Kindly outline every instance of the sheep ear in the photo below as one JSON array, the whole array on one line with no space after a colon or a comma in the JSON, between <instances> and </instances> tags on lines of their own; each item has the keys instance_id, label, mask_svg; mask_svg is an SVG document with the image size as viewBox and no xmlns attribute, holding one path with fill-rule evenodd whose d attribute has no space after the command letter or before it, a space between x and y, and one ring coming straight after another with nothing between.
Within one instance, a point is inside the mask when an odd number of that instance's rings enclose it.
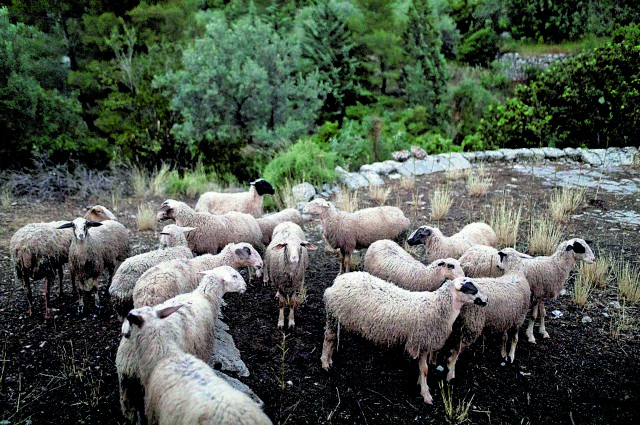
<instances>
[{"instance_id":1,"label":"sheep ear","mask_svg":"<svg viewBox=\"0 0 640 425\"><path fill-rule=\"evenodd\" d=\"M251 251L249 247L245 246L238 248L235 251L236 255L240 258L243 259L247 259L251 257Z\"/></svg>"},{"instance_id":2,"label":"sheep ear","mask_svg":"<svg viewBox=\"0 0 640 425\"><path fill-rule=\"evenodd\" d=\"M455 265L450 263L448 263L447 266L447 268L451 270L455 269Z\"/></svg>"},{"instance_id":3,"label":"sheep ear","mask_svg":"<svg viewBox=\"0 0 640 425\"><path fill-rule=\"evenodd\" d=\"M308 250L317 250L317 248L314 244L307 241L303 241L301 244L301 246L305 247Z\"/></svg>"},{"instance_id":4,"label":"sheep ear","mask_svg":"<svg viewBox=\"0 0 640 425\"><path fill-rule=\"evenodd\" d=\"M574 252L579 253L577 254L582 254L586 252L586 248L579 242L574 240L573 247Z\"/></svg>"},{"instance_id":5,"label":"sheep ear","mask_svg":"<svg viewBox=\"0 0 640 425\"><path fill-rule=\"evenodd\" d=\"M594 241L590 239L586 239L585 242L589 245L591 245L593 242Z\"/></svg>"},{"instance_id":6,"label":"sheep ear","mask_svg":"<svg viewBox=\"0 0 640 425\"><path fill-rule=\"evenodd\" d=\"M445 263L444 261L441 261L437 263L437 266L442 267L446 264Z\"/></svg>"},{"instance_id":7,"label":"sheep ear","mask_svg":"<svg viewBox=\"0 0 640 425\"><path fill-rule=\"evenodd\" d=\"M144 324L144 320L143 317L132 313L129 313L126 318L127 321L132 324L140 328L142 328Z\"/></svg>"},{"instance_id":8,"label":"sheep ear","mask_svg":"<svg viewBox=\"0 0 640 425\"><path fill-rule=\"evenodd\" d=\"M74 223L72 222L67 222L57 227L57 229L72 228L74 225Z\"/></svg>"},{"instance_id":9,"label":"sheep ear","mask_svg":"<svg viewBox=\"0 0 640 425\"><path fill-rule=\"evenodd\" d=\"M280 243L275 245L274 244L273 249L278 250L285 248L287 244L285 243Z\"/></svg>"},{"instance_id":10,"label":"sheep ear","mask_svg":"<svg viewBox=\"0 0 640 425\"><path fill-rule=\"evenodd\" d=\"M179 304L179 305L167 307L160 310L156 311L156 314L158 318L163 319L169 316L174 313L183 306L183 304Z\"/></svg>"},{"instance_id":11,"label":"sheep ear","mask_svg":"<svg viewBox=\"0 0 640 425\"><path fill-rule=\"evenodd\" d=\"M473 281L469 280L464 280L461 286L460 291L465 294L472 295L473 295L477 294L478 290Z\"/></svg>"},{"instance_id":12,"label":"sheep ear","mask_svg":"<svg viewBox=\"0 0 640 425\"><path fill-rule=\"evenodd\" d=\"M189 227L183 226L179 228L181 229L183 233L187 233L196 229L198 228L194 227Z\"/></svg>"},{"instance_id":13,"label":"sheep ear","mask_svg":"<svg viewBox=\"0 0 640 425\"><path fill-rule=\"evenodd\" d=\"M86 224L87 227L98 227L104 225L100 222L90 221L87 221Z\"/></svg>"},{"instance_id":14,"label":"sheep ear","mask_svg":"<svg viewBox=\"0 0 640 425\"><path fill-rule=\"evenodd\" d=\"M500 261L504 261L504 258L508 256L508 254L502 251L498 251L498 255L500 256Z\"/></svg>"}]
</instances>

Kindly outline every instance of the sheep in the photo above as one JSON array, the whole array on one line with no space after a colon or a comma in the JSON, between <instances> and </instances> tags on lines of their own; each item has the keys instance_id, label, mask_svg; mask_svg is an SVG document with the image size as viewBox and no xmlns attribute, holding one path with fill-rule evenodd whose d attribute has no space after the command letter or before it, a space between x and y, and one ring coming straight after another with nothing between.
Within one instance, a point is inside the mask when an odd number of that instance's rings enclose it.
<instances>
[{"instance_id":1,"label":"sheep","mask_svg":"<svg viewBox=\"0 0 640 425\"><path fill-rule=\"evenodd\" d=\"M446 282L434 292L411 292L364 272L353 272L340 275L334 281L333 285L324 291L324 299L327 315L323 348L321 357L322 367L328 370L332 364L332 355L335 342L340 328L358 332L367 339L380 344L397 344L404 343L406 351L414 358L419 358L419 382L424 403L433 404L426 378L428 371L427 358L442 347L451 332L451 327L464 303L473 302L479 305L486 305L486 297L470 278L462 277Z\"/></svg>"},{"instance_id":2,"label":"sheep","mask_svg":"<svg viewBox=\"0 0 640 425\"><path fill-rule=\"evenodd\" d=\"M190 249L197 255L208 253L216 254L229 243L246 242L251 244L257 249L261 250L265 247L262 242L262 233L256 220L252 215L236 212L232 212L222 215L198 212L189 207L186 203L169 199L163 203L157 217L159 221L174 219L177 225L195 227L194 231L189 232L187 239Z\"/></svg>"},{"instance_id":3,"label":"sheep","mask_svg":"<svg viewBox=\"0 0 640 425\"><path fill-rule=\"evenodd\" d=\"M400 287L413 291L432 291L438 288L446 281L465 276L458 260L451 258L439 259L434 261L427 266L415 259L399 245L391 240L383 239L371 244L364 257L364 271L382 279L393 283Z\"/></svg>"},{"instance_id":4,"label":"sheep","mask_svg":"<svg viewBox=\"0 0 640 425\"><path fill-rule=\"evenodd\" d=\"M288 325L291 329L295 326L294 313L295 308L304 301L304 277L308 262L308 250L317 250L316 246L306 240L304 232L300 226L292 222L284 222L276 226L273 232L273 239L266 249L264 258L265 264L263 279L265 284L270 280L276 292L276 297L279 302L279 311L278 328L284 328L284 310L287 305L290 307Z\"/></svg>"},{"instance_id":5,"label":"sheep","mask_svg":"<svg viewBox=\"0 0 640 425\"><path fill-rule=\"evenodd\" d=\"M87 207L84 217L87 221L92 221L101 222L107 220L112 220L117 221L116 216L109 210L105 207L101 205L95 205L92 207Z\"/></svg>"},{"instance_id":6,"label":"sheep","mask_svg":"<svg viewBox=\"0 0 640 425\"><path fill-rule=\"evenodd\" d=\"M539 333L545 338L550 338L546 330L544 320L546 313L544 305L544 301L556 299L569 276L569 273L578 260L593 264L596 256L588 245L591 241L578 238L573 238L560 243L552 256L539 256L525 261L525 274L530 285L532 294L531 316L526 333L530 343L536 343L534 335L534 323L540 313Z\"/></svg>"},{"instance_id":7,"label":"sheep","mask_svg":"<svg viewBox=\"0 0 640 425\"><path fill-rule=\"evenodd\" d=\"M45 279L45 319L49 319L51 314L49 307L50 295L50 288L54 285L54 280L57 274L59 286L58 295L62 296L63 265L68 262L70 245L74 236L70 230L62 232L56 228L66 222L62 221L44 223L30 223L20 228L12 235L9 246L10 256L16 277L25 287L27 294L28 313L31 317L33 310L33 298L30 280ZM72 275L72 287L75 294L76 291L75 280Z\"/></svg>"},{"instance_id":8,"label":"sheep","mask_svg":"<svg viewBox=\"0 0 640 425\"><path fill-rule=\"evenodd\" d=\"M189 354L179 353L159 361L151 373L145 399L145 411L150 423L158 423L159 425L188 424L233 425L271 425L271 421L260 408L261 407L246 394L234 388L222 378L217 376L207 364Z\"/></svg>"},{"instance_id":9,"label":"sheep","mask_svg":"<svg viewBox=\"0 0 640 425\"><path fill-rule=\"evenodd\" d=\"M84 308L83 292L94 290L95 306L100 307L98 288L98 279L106 268L108 275L108 283L112 279L117 265L127 258L129 249L128 242L129 231L119 222L111 220L100 222L89 221L80 217L60 225L57 229L73 228L74 235L69 250L70 275L78 281L80 285L78 311L82 312Z\"/></svg>"},{"instance_id":10,"label":"sheep","mask_svg":"<svg viewBox=\"0 0 640 425\"><path fill-rule=\"evenodd\" d=\"M257 218L258 224L262 232L264 245L267 246L271 241L274 228L279 224L286 221L294 222L300 226L304 225L302 216L298 210L293 208L288 208L281 211L265 215L261 217Z\"/></svg>"},{"instance_id":11,"label":"sheep","mask_svg":"<svg viewBox=\"0 0 640 425\"><path fill-rule=\"evenodd\" d=\"M204 361L210 358L215 348L215 325L223 295L227 292L245 292L246 284L238 272L228 265L203 272L204 276L194 292L179 295L153 307L147 306L130 310L122 326L122 336L116 356L116 362L120 391L121 408L124 415L131 421L136 414L140 415L143 410L141 407L144 391L155 363L168 355L167 347L174 347L179 351L191 354ZM146 323L145 318L163 318L171 316L161 324L161 328L154 328L155 322L151 322L148 330L144 332L139 331Z\"/></svg>"},{"instance_id":12,"label":"sheep","mask_svg":"<svg viewBox=\"0 0 640 425\"><path fill-rule=\"evenodd\" d=\"M453 348L447 363L448 367L447 381L455 378L455 365L459 355L464 348L470 345L480 336L484 329L489 329L503 333L501 352L502 358L509 359L513 363L515 356L515 351L518 340L518 332L525 320L530 304L531 289L524 273L524 260L517 251L512 249L498 251L498 267L505 273L499 277L474 278L475 285L487 296L487 307L481 308L468 304L463 306L454 327L451 337ZM510 332L512 336L510 350L507 356L506 347Z\"/></svg>"},{"instance_id":13,"label":"sheep","mask_svg":"<svg viewBox=\"0 0 640 425\"><path fill-rule=\"evenodd\" d=\"M198 212L207 212L215 214L222 214L234 211L250 214L256 218L262 215L263 196L267 194L273 195L275 191L272 185L267 181L263 179L259 179L250 183L250 191L234 193L206 192L199 197L194 209Z\"/></svg>"},{"instance_id":14,"label":"sheep","mask_svg":"<svg viewBox=\"0 0 640 425\"><path fill-rule=\"evenodd\" d=\"M199 273L203 271L226 265L230 266L237 270L243 267L254 267L260 273L263 267L263 259L249 243L228 244L218 255L206 254L190 259L179 259L164 262L152 267L142 274L136 283L133 290L133 299L134 307L149 306L158 304L178 294L192 291L198 285L200 278Z\"/></svg>"},{"instance_id":15,"label":"sheep","mask_svg":"<svg viewBox=\"0 0 640 425\"><path fill-rule=\"evenodd\" d=\"M436 259L449 257L458 258L463 255L466 250L475 245L485 245L493 247L497 247L497 237L494 230L490 226L485 223L479 222L474 222L465 226L457 233L448 237L444 236L441 231L437 228L429 226L422 226L415 230L406 241L411 247L420 244L424 244L427 251L427 259L430 263Z\"/></svg>"},{"instance_id":16,"label":"sheep","mask_svg":"<svg viewBox=\"0 0 640 425\"><path fill-rule=\"evenodd\" d=\"M471 277L498 277L503 275L503 271L498 265L500 257L496 248L484 245L475 245L468 249L459 259L462 268L466 276ZM512 248L503 248L501 251L514 254L524 258L533 258L530 256L520 252Z\"/></svg>"},{"instance_id":17,"label":"sheep","mask_svg":"<svg viewBox=\"0 0 640 425\"><path fill-rule=\"evenodd\" d=\"M172 224L164 227L160 234L160 245L164 248L143 253L127 258L118 268L114 275L109 288L109 293L111 297L113 305L121 322L129 310L133 309L133 291L136 283L140 276L150 268L162 262L177 259L188 259L193 258L193 253L188 249L185 233L195 229L191 227L182 227Z\"/></svg>"},{"instance_id":18,"label":"sheep","mask_svg":"<svg viewBox=\"0 0 640 425\"><path fill-rule=\"evenodd\" d=\"M338 211L334 205L326 200L317 198L307 204L304 209L304 213L319 215L323 230L323 236L332 248L339 250L340 260L340 273L350 271L350 263L351 255L354 249L365 248L377 240L384 239L394 239L407 229L410 223L400 208L389 206L384 206L362 209L352 213L343 211Z\"/></svg>"}]
</instances>

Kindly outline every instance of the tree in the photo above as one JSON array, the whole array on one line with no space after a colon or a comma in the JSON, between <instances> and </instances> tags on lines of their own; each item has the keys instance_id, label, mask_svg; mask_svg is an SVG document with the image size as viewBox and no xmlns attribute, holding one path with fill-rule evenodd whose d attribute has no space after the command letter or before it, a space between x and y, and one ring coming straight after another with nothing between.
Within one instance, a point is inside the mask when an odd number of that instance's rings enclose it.
<instances>
[{"instance_id":1,"label":"tree","mask_svg":"<svg viewBox=\"0 0 640 425\"><path fill-rule=\"evenodd\" d=\"M320 115L320 123L336 120L341 123L346 111L346 107L357 103L360 90L358 86L356 71L358 64L357 60L353 57L354 46L352 36L347 26L345 13L339 9L335 2L316 2L316 4L306 10L305 16L300 24L303 33L302 42L302 57L308 60L314 68L318 69L321 77L327 86L327 96Z\"/></svg>"},{"instance_id":2,"label":"tree","mask_svg":"<svg viewBox=\"0 0 640 425\"><path fill-rule=\"evenodd\" d=\"M408 17L408 24L403 34L404 48L407 57L413 58L414 62L406 64L403 69L402 78L402 85L408 106L424 106L431 118L433 124L439 124L442 118L439 114L441 103L447 91L448 73L445 60L441 52L441 41L435 29L429 0L413 0L409 8Z\"/></svg>"},{"instance_id":3,"label":"tree","mask_svg":"<svg viewBox=\"0 0 640 425\"><path fill-rule=\"evenodd\" d=\"M199 13L199 17L206 26L205 35L183 51L184 69L156 78L155 85L162 88L172 97L171 108L180 114L181 122L172 128L178 142L187 146L194 158L201 158L215 167L219 173L232 172L243 179L252 177L241 173L247 160L239 151L247 146L260 150L281 148L312 128L323 101L324 91L318 72L302 74L299 46L292 37L278 35L274 28L252 13L232 23L228 23L223 13L216 11L208 11Z\"/></svg>"}]
</instances>

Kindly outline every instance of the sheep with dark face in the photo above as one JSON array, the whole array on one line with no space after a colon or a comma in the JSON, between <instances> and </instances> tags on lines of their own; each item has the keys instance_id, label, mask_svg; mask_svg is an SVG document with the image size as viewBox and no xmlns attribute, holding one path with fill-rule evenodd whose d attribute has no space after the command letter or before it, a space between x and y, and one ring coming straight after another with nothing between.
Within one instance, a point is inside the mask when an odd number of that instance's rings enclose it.
<instances>
[{"instance_id":1,"label":"sheep with dark face","mask_svg":"<svg viewBox=\"0 0 640 425\"><path fill-rule=\"evenodd\" d=\"M455 258L460 258L464 253L468 249L475 245L485 245L493 247L497 247L497 237L495 232L487 223L475 222L465 226L457 233L448 237L444 236L441 231L437 228L429 226L422 226L415 230L406 241L411 247L419 244L423 244L427 251L427 260L431 262L437 259L450 257Z\"/></svg>"},{"instance_id":2,"label":"sheep with dark face","mask_svg":"<svg viewBox=\"0 0 640 425\"><path fill-rule=\"evenodd\" d=\"M539 331L543 338L550 338L546 330L544 320L546 313L544 305L545 301L554 299L558 296L572 269L578 260L588 263L593 263L596 257L585 239L574 238L560 243L552 256L539 256L525 261L525 274L531 288L532 301L531 316L527 330L527 336L530 343L536 342L533 332L535 320L540 313L540 320Z\"/></svg>"},{"instance_id":3,"label":"sheep with dark face","mask_svg":"<svg viewBox=\"0 0 640 425\"><path fill-rule=\"evenodd\" d=\"M285 222L276 226L273 233L273 238L266 250L264 259L265 265L263 280L265 284L270 280L276 292L276 297L279 301L279 311L278 328L284 328L284 307L290 306L288 325L291 328L295 326L294 313L295 308L303 301L305 271L308 264L308 250L315 250L316 246L306 240L304 232L297 224L290 222Z\"/></svg>"},{"instance_id":4,"label":"sheep with dark face","mask_svg":"<svg viewBox=\"0 0 640 425\"><path fill-rule=\"evenodd\" d=\"M451 333L453 323L465 303L473 302L479 305L486 305L486 297L471 279L464 277L449 281L433 292L415 292L409 291L364 272L353 272L339 275L331 286L325 290L324 297L327 319L321 360L323 368L328 369L332 364L332 355L339 330L344 329L357 332L366 338L374 342L387 345L404 344L407 352L414 358L419 358L421 395L426 403L433 404L426 378L428 371L427 358L441 348Z\"/></svg>"},{"instance_id":5,"label":"sheep with dark face","mask_svg":"<svg viewBox=\"0 0 640 425\"><path fill-rule=\"evenodd\" d=\"M273 195L275 191L272 185L267 181L263 179L259 179L251 183L249 191L233 193L207 192L203 193L199 198L194 209L199 212L208 212L214 214L224 214L228 212L235 211L253 215L255 217L260 217L262 214L263 196L267 194Z\"/></svg>"},{"instance_id":6,"label":"sheep with dark face","mask_svg":"<svg viewBox=\"0 0 640 425\"><path fill-rule=\"evenodd\" d=\"M58 226L58 229L72 228L74 236L69 249L70 274L73 278L77 279L81 289L79 296L79 311L83 310L84 305L83 292L94 291L95 306L100 307L99 296L99 278L106 269L108 273L108 282L110 283L118 264L127 258L129 250L129 232L121 223L111 220L100 222L87 221L83 218L78 218Z\"/></svg>"}]
</instances>

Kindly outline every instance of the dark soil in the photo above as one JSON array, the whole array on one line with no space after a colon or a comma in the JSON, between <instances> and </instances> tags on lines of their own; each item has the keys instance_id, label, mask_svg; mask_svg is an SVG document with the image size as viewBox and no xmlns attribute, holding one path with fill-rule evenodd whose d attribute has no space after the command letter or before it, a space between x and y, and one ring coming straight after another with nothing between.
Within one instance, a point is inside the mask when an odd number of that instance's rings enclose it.
<instances>
[{"instance_id":1,"label":"dark soil","mask_svg":"<svg viewBox=\"0 0 640 425\"><path fill-rule=\"evenodd\" d=\"M640 421L640 348L638 307L627 304L623 311L611 309L610 301L620 301L615 278L603 288L593 289L585 308L577 308L570 295L565 295L547 305L547 311L560 310L562 317L546 320L551 339L538 338L537 345L529 344L522 328L515 363L504 363L499 354L499 336L487 334L463 353L458 362L456 379L447 387L445 370L430 367L428 379L435 404L426 406L419 393L417 363L400 347L377 346L354 334L342 333L332 370L324 371L320 365L325 317L322 295L338 273L337 255L324 250L316 221L306 224L306 233L320 248L312 253L306 277L307 301L297 313L295 330L277 330L277 305L273 290L257 281L250 282L246 293L226 295L225 319L252 375L241 379L265 402L264 410L274 423L305 424L367 424L444 423L447 419L440 385L450 388L454 407L470 401L468 417L471 423L494 424L631 424ZM121 328L103 287L103 309L85 308L85 313L78 316L66 274L63 298L51 294L55 317L44 323L43 281L34 284L34 316L27 316L25 290L14 279L8 252L9 237L20 227L29 222L71 219L82 213L83 202L44 203L17 199L13 206L0 209L0 261L0 342L2 363L0 377L0 423L69 424L73 423L114 424L126 423L120 412L115 359ZM487 196L469 197L461 180L451 182L456 197L448 217L436 224L448 235L470 221L485 219L489 207L508 192L525 211L518 247L525 251L530 217L544 213L552 187L505 167L492 165L493 189ZM640 195L620 196L589 189L586 201L564 228L564 236L593 239L596 256L607 255L637 263L640 252L640 230L625 223L606 223L594 209L610 208L640 211ZM430 188L445 179L441 173L417 179L414 189L403 189L394 182L387 204L402 206L415 227L428 222ZM135 222L138 200L119 200L119 218L132 232L132 246L135 253L154 248L157 240L153 232L137 232ZM637 170L611 172L621 178L640 175ZM425 206L412 206L417 194L424 194ZM365 190L361 195L361 207L372 205ZM111 196L91 201L111 206ZM572 291L573 276L566 285L568 294ZM583 323L586 315L593 321Z\"/></svg>"}]
</instances>

